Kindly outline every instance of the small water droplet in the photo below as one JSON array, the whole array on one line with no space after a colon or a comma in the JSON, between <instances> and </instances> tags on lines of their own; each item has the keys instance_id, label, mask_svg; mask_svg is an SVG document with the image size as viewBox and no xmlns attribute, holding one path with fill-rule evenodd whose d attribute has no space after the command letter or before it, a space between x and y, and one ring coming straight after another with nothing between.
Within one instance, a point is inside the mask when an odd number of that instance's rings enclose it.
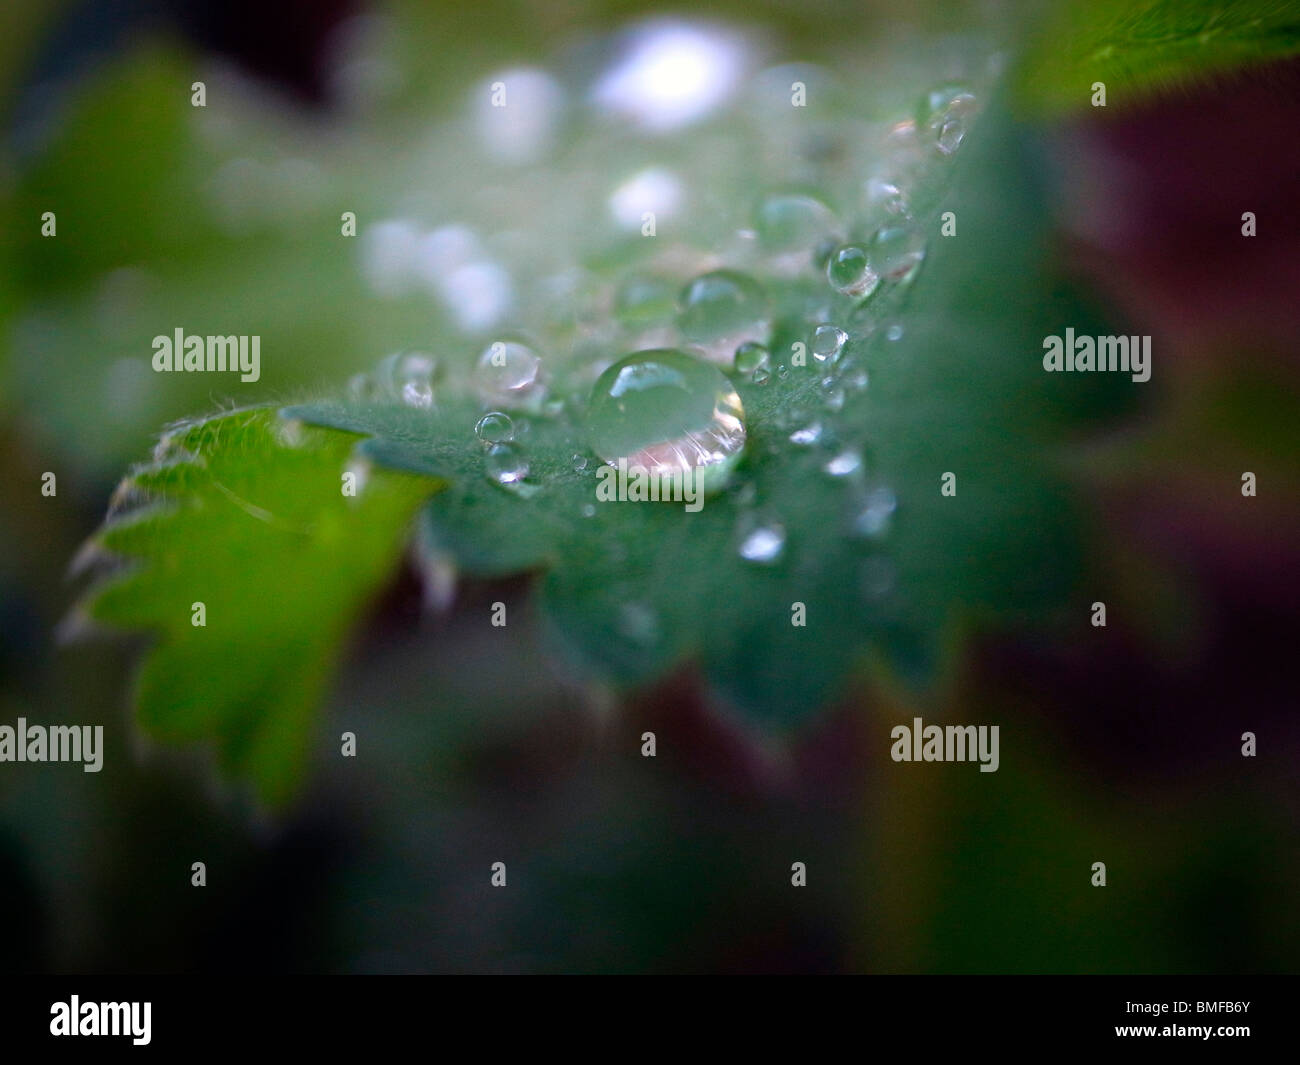
<instances>
[{"instance_id":1,"label":"small water droplet","mask_svg":"<svg viewBox=\"0 0 1300 1065\"><path fill-rule=\"evenodd\" d=\"M751 376L752 383L756 385L763 385L767 383L771 376L771 372L765 368L760 368L755 370Z\"/></svg>"},{"instance_id":2,"label":"small water droplet","mask_svg":"<svg viewBox=\"0 0 1300 1065\"><path fill-rule=\"evenodd\" d=\"M964 139L970 122L978 108L976 97L963 85L952 83L937 87L925 95L918 109L917 126L928 133L939 152L944 155L952 155L957 151Z\"/></svg>"},{"instance_id":3,"label":"small water droplet","mask_svg":"<svg viewBox=\"0 0 1300 1065\"><path fill-rule=\"evenodd\" d=\"M589 462L587 456L580 454L574 454L571 461L573 472L583 472L588 468Z\"/></svg>"},{"instance_id":4,"label":"small water droplet","mask_svg":"<svg viewBox=\"0 0 1300 1065\"><path fill-rule=\"evenodd\" d=\"M925 256L926 248L925 236L922 230L914 226L905 224L883 226L874 233L868 242L867 251L872 270L882 278L898 283L910 281L918 271Z\"/></svg>"},{"instance_id":5,"label":"small water droplet","mask_svg":"<svg viewBox=\"0 0 1300 1065\"><path fill-rule=\"evenodd\" d=\"M519 341L498 341L492 343L481 353L475 369L475 381L484 402L515 408L538 410L546 397L540 356L529 346Z\"/></svg>"},{"instance_id":6,"label":"small water droplet","mask_svg":"<svg viewBox=\"0 0 1300 1065\"><path fill-rule=\"evenodd\" d=\"M809 446L818 442L822 435L823 428L821 422L815 422L796 430L790 434L789 440L799 446Z\"/></svg>"},{"instance_id":7,"label":"small water droplet","mask_svg":"<svg viewBox=\"0 0 1300 1065\"><path fill-rule=\"evenodd\" d=\"M595 516L596 512L596 506L592 503L584 503L580 509L581 515L585 518L591 518Z\"/></svg>"},{"instance_id":8,"label":"small water droplet","mask_svg":"<svg viewBox=\"0 0 1300 1065\"><path fill-rule=\"evenodd\" d=\"M823 467L824 471L832 476L841 477L853 474L860 470L862 465L862 454L851 447L840 452L830 459Z\"/></svg>"},{"instance_id":9,"label":"small water droplet","mask_svg":"<svg viewBox=\"0 0 1300 1065\"><path fill-rule=\"evenodd\" d=\"M781 364L777 366L776 372L778 379L785 380L789 378L791 372L788 366Z\"/></svg>"},{"instance_id":10,"label":"small water droplet","mask_svg":"<svg viewBox=\"0 0 1300 1065\"><path fill-rule=\"evenodd\" d=\"M677 324L682 336L692 344L699 346L712 361L730 363L737 347L748 341L766 344L771 331L766 293L759 283L747 275L732 270L716 270L696 278L686 285L679 298L680 309Z\"/></svg>"},{"instance_id":11,"label":"small water droplet","mask_svg":"<svg viewBox=\"0 0 1300 1065\"><path fill-rule=\"evenodd\" d=\"M740 523L738 552L743 559L759 564L768 565L778 562L783 555L786 541L786 533L783 525L778 522L759 519L751 517Z\"/></svg>"},{"instance_id":12,"label":"small water droplet","mask_svg":"<svg viewBox=\"0 0 1300 1065\"><path fill-rule=\"evenodd\" d=\"M848 338L847 332L834 325L830 324L821 324L816 327L813 333L810 348L815 359L820 362L832 362L838 358Z\"/></svg>"},{"instance_id":13,"label":"small water droplet","mask_svg":"<svg viewBox=\"0 0 1300 1065\"><path fill-rule=\"evenodd\" d=\"M892 342L901 339L904 334L904 329L902 325L896 323L890 325L886 330L886 339Z\"/></svg>"},{"instance_id":14,"label":"small water droplet","mask_svg":"<svg viewBox=\"0 0 1300 1065\"><path fill-rule=\"evenodd\" d=\"M480 418L475 427L475 432L480 441L489 445L504 443L514 440L515 428L512 420L507 414L500 412L491 412Z\"/></svg>"},{"instance_id":15,"label":"small water droplet","mask_svg":"<svg viewBox=\"0 0 1300 1065\"><path fill-rule=\"evenodd\" d=\"M717 367L684 352L672 349L655 349L631 354L605 370L593 387L587 415L588 437L594 452L612 466L624 459L629 467L645 468L653 479L672 478L693 470L705 492L722 487L744 448L746 437L743 406L734 388Z\"/></svg>"},{"instance_id":16,"label":"small water droplet","mask_svg":"<svg viewBox=\"0 0 1300 1065\"><path fill-rule=\"evenodd\" d=\"M485 461L485 469L490 479L503 486L513 486L522 483L527 477L530 467L526 457L519 446L511 442L503 442L491 445L486 452Z\"/></svg>"},{"instance_id":17,"label":"small water droplet","mask_svg":"<svg viewBox=\"0 0 1300 1065\"><path fill-rule=\"evenodd\" d=\"M869 265L867 251L859 245L852 244L839 247L831 255L827 264L827 279L836 291L854 298L863 298L871 294L879 284L879 278Z\"/></svg>"},{"instance_id":18,"label":"small water droplet","mask_svg":"<svg viewBox=\"0 0 1300 1065\"><path fill-rule=\"evenodd\" d=\"M908 217L910 213L906 199L897 185L883 178L874 177L865 182L864 189L867 208L872 214L893 216L900 219Z\"/></svg>"}]
</instances>

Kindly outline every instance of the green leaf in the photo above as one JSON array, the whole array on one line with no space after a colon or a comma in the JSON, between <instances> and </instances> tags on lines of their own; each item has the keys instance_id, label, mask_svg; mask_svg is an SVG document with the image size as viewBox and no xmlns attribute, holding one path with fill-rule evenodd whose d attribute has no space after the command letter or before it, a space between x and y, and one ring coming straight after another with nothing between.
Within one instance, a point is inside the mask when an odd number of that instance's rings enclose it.
<instances>
[{"instance_id":1,"label":"green leaf","mask_svg":"<svg viewBox=\"0 0 1300 1065\"><path fill-rule=\"evenodd\" d=\"M747 454L731 491L707 501L698 514L669 503L596 503L596 461L586 445L580 417L529 418L521 440L536 493L510 491L489 480L473 428L484 407L453 382L440 393L435 412L405 406L395 398L341 399L294 406L283 412L294 419L369 435L359 453L385 466L444 477L451 483L426 509L425 546L475 575L541 570L540 607L573 659L602 680L625 685L646 681L687 660L697 663L715 687L755 720L781 728L794 725L845 687L851 666L875 654L911 678L932 677L949 631L964 618L986 613L1004 618L1057 605L1070 588L1078 557L1074 512L1046 448L1070 406L1091 394L1091 381L1060 383L1041 369L1042 338L1070 324L1086 330L1089 317L1050 275L1036 163L1008 125L995 119L976 128L963 171L927 218L930 257L914 285L887 290L856 317L845 359L869 370L870 387L851 394L839 415L827 413L821 373L811 364L761 385L737 381L750 428ZM813 294L804 281L769 283L778 312L774 353L807 336L803 311ZM752 515L768 515L787 530L785 556L769 567L742 559L736 545ZM849 526L873 487L897 494L893 529L881 539L854 537ZM845 449L860 449L865 465L861 476L831 477L823 467ZM792 430L820 420L828 430L819 446L799 447L788 440ZM939 210L956 212L961 237L939 236ZM940 495L943 473L957 473L957 496ZM807 625L791 625L794 603L805 604ZM902 338L889 339L889 324L902 325Z\"/></svg>"},{"instance_id":2,"label":"green leaf","mask_svg":"<svg viewBox=\"0 0 1300 1065\"><path fill-rule=\"evenodd\" d=\"M231 775L250 781L266 803L280 804L293 793L309 750L311 717L358 613L393 571L415 510L438 486L426 478L380 471L364 481L355 496L344 495L344 469L354 441L346 435L290 425L263 408L232 412L172 428L162 439L153 461L134 470L118 489L115 508L87 549L100 568L124 561L89 590L80 608L86 618L111 628L148 631L155 637L139 673L136 700L139 722L149 736L167 742L215 741L221 767ZM193 625L195 603L203 603L205 625Z\"/></svg>"},{"instance_id":3,"label":"green leaf","mask_svg":"<svg viewBox=\"0 0 1300 1065\"><path fill-rule=\"evenodd\" d=\"M1231 3L1181 0L1072 0L1056 9L1041 27L1022 63L1018 85L1023 100L1046 109L1079 109L1089 105L1095 81L1105 83L1108 107L1124 106L1156 91L1180 86L1212 74L1295 54L1300 50L1300 13L1287 0L1240 0Z\"/></svg>"}]
</instances>

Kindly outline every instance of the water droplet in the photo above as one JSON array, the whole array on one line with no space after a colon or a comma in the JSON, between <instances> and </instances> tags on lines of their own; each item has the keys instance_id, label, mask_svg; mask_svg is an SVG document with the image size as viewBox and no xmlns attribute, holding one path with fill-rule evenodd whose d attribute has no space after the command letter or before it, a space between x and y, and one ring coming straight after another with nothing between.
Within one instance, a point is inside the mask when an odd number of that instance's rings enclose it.
<instances>
[{"instance_id":1,"label":"water droplet","mask_svg":"<svg viewBox=\"0 0 1300 1065\"><path fill-rule=\"evenodd\" d=\"M521 448L512 442L493 443L488 449L485 458L485 469L490 479L503 486L515 486L525 481L529 472L530 466Z\"/></svg>"},{"instance_id":2,"label":"water droplet","mask_svg":"<svg viewBox=\"0 0 1300 1065\"><path fill-rule=\"evenodd\" d=\"M864 189L866 204L869 212L902 218L908 217L910 213L906 199L897 185L883 178L874 177L865 182Z\"/></svg>"},{"instance_id":3,"label":"water droplet","mask_svg":"<svg viewBox=\"0 0 1300 1065\"><path fill-rule=\"evenodd\" d=\"M759 371L767 371L770 363L770 353L764 345L753 342L746 342L736 349L734 357L734 370L738 373L752 376Z\"/></svg>"},{"instance_id":4,"label":"water droplet","mask_svg":"<svg viewBox=\"0 0 1300 1065\"><path fill-rule=\"evenodd\" d=\"M495 341L481 353L475 371L475 380L484 402L510 407L537 410L546 397L540 358L532 348L518 341Z\"/></svg>"},{"instance_id":5,"label":"water droplet","mask_svg":"<svg viewBox=\"0 0 1300 1065\"><path fill-rule=\"evenodd\" d=\"M676 323L686 341L701 347L709 358L716 362L730 363L736 348L747 341L766 343L769 339L770 325L766 294L760 284L745 274L729 270L717 270L697 277L686 285L679 298L680 312Z\"/></svg>"},{"instance_id":6,"label":"water droplet","mask_svg":"<svg viewBox=\"0 0 1300 1065\"><path fill-rule=\"evenodd\" d=\"M873 292L880 280L868 264L867 252L862 246L850 244L842 246L835 250L828 260L826 272L831 286L841 293L856 298L865 297Z\"/></svg>"},{"instance_id":7,"label":"water droplet","mask_svg":"<svg viewBox=\"0 0 1300 1065\"><path fill-rule=\"evenodd\" d=\"M747 516L747 520L741 522L739 530L739 543L738 550L741 557L747 561L765 565L777 563L783 555L786 541L786 533L782 524Z\"/></svg>"},{"instance_id":8,"label":"water droplet","mask_svg":"<svg viewBox=\"0 0 1300 1065\"><path fill-rule=\"evenodd\" d=\"M784 380L788 379L790 375L790 369L786 365L782 364L777 366L776 373L779 379Z\"/></svg>"},{"instance_id":9,"label":"water droplet","mask_svg":"<svg viewBox=\"0 0 1300 1065\"><path fill-rule=\"evenodd\" d=\"M731 383L715 366L676 349L655 349L631 354L605 370L593 387L587 417L588 437L594 452L610 466L626 460L628 466L645 468L653 478L677 476L694 470L705 492L721 487L742 453L746 437L743 407Z\"/></svg>"},{"instance_id":10,"label":"water droplet","mask_svg":"<svg viewBox=\"0 0 1300 1065\"><path fill-rule=\"evenodd\" d=\"M776 252L802 251L812 247L836 228L835 216L827 205L810 196L799 194L775 194L764 199L756 212L755 226L760 242L766 250Z\"/></svg>"},{"instance_id":11,"label":"water droplet","mask_svg":"<svg viewBox=\"0 0 1300 1065\"><path fill-rule=\"evenodd\" d=\"M851 447L840 452L830 459L823 467L824 471L832 476L839 477L851 475L860 470L862 465L862 454Z\"/></svg>"},{"instance_id":12,"label":"water droplet","mask_svg":"<svg viewBox=\"0 0 1300 1065\"><path fill-rule=\"evenodd\" d=\"M958 84L945 84L927 93L918 110L917 125L928 133L938 151L944 155L954 154L963 142L969 123L977 109L977 99L967 88Z\"/></svg>"},{"instance_id":13,"label":"water droplet","mask_svg":"<svg viewBox=\"0 0 1300 1065\"><path fill-rule=\"evenodd\" d=\"M848 338L847 332L834 325L830 324L821 324L815 328L810 345L810 349L815 359L820 362L834 361L840 354Z\"/></svg>"},{"instance_id":14,"label":"water droplet","mask_svg":"<svg viewBox=\"0 0 1300 1065\"><path fill-rule=\"evenodd\" d=\"M912 280L925 257L926 243L923 230L911 225L888 225L877 230L870 239L867 248L868 259L872 270L881 277L897 283L902 283Z\"/></svg>"},{"instance_id":15,"label":"water droplet","mask_svg":"<svg viewBox=\"0 0 1300 1065\"><path fill-rule=\"evenodd\" d=\"M876 538L884 536L889 530L893 515L897 507L897 500L892 490L884 485L878 485L868 490L859 502L852 521L852 531L856 535L868 538Z\"/></svg>"},{"instance_id":16,"label":"water droplet","mask_svg":"<svg viewBox=\"0 0 1300 1065\"><path fill-rule=\"evenodd\" d=\"M429 409L433 407L434 395L432 385L426 381L407 381L402 386L401 396L403 403L409 406L421 409Z\"/></svg>"},{"instance_id":17,"label":"water droplet","mask_svg":"<svg viewBox=\"0 0 1300 1065\"><path fill-rule=\"evenodd\" d=\"M580 509L581 515L585 518L591 518L595 516L596 512L596 508L594 504L590 503L584 503Z\"/></svg>"},{"instance_id":18,"label":"water droplet","mask_svg":"<svg viewBox=\"0 0 1300 1065\"><path fill-rule=\"evenodd\" d=\"M751 376L751 380L753 384L761 386L767 383L771 376L771 372L765 368L760 368L755 370Z\"/></svg>"},{"instance_id":19,"label":"water droplet","mask_svg":"<svg viewBox=\"0 0 1300 1065\"><path fill-rule=\"evenodd\" d=\"M500 412L490 412L482 417L475 426L475 432L480 441L489 445L504 443L514 440L515 428L512 420L507 414Z\"/></svg>"},{"instance_id":20,"label":"water droplet","mask_svg":"<svg viewBox=\"0 0 1300 1065\"><path fill-rule=\"evenodd\" d=\"M814 422L791 433L788 440L799 446L807 446L817 443L822 434L822 426L820 422Z\"/></svg>"},{"instance_id":21,"label":"water droplet","mask_svg":"<svg viewBox=\"0 0 1300 1065\"><path fill-rule=\"evenodd\" d=\"M834 388L828 392L826 399L826 406L830 411L837 412L843 409L846 400L845 391L839 388Z\"/></svg>"},{"instance_id":22,"label":"water droplet","mask_svg":"<svg viewBox=\"0 0 1300 1065\"><path fill-rule=\"evenodd\" d=\"M572 458L572 469L576 472L582 472L586 470L589 464L589 460L585 455L579 454L574 454Z\"/></svg>"},{"instance_id":23,"label":"water droplet","mask_svg":"<svg viewBox=\"0 0 1300 1065\"><path fill-rule=\"evenodd\" d=\"M895 323L889 326L886 331L886 339L892 342L901 339L904 334L904 329L902 325Z\"/></svg>"}]
</instances>

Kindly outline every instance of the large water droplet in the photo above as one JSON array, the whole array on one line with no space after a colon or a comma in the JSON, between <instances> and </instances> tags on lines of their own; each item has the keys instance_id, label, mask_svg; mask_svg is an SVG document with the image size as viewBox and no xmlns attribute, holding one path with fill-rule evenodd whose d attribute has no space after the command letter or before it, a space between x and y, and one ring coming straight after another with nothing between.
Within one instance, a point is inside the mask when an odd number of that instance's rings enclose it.
<instances>
[{"instance_id":1,"label":"large water droplet","mask_svg":"<svg viewBox=\"0 0 1300 1065\"><path fill-rule=\"evenodd\" d=\"M541 359L531 347L518 341L495 341L481 353L475 371L476 384L483 399L492 404L534 410L538 409L546 397L541 368Z\"/></svg>"},{"instance_id":2,"label":"large water droplet","mask_svg":"<svg viewBox=\"0 0 1300 1065\"><path fill-rule=\"evenodd\" d=\"M594 385L587 414L588 437L595 454L612 466L625 459L629 467L641 467L657 478L677 476L694 470L704 491L720 488L742 453L746 437L743 407L732 385L718 368L676 349L656 349L632 354L607 368Z\"/></svg>"},{"instance_id":3,"label":"large water droplet","mask_svg":"<svg viewBox=\"0 0 1300 1065\"><path fill-rule=\"evenodd\" d=\"M677 324L684 338L691 343L699 346L712 361L730 364L735 349L743 343L751 341L766 344L769 338L770 324L766 293L758 282L744 274L729 270L718 270L699 276L686 285L679 298L680 308Z\"/></svg>"},{"instance_id":4,"label":"large water droplet","mask_svg":"<svg viewBox=\"0 0 1300 1065\"><path fill-rule=\"evenodd\" d=\"M879 283L879 278L869 265L867 251L858 244L841 246L832 253L827 264L827 277L831 285L840 293L856 298L862 298L872 293Z\"/></svg>"}]
</instances>

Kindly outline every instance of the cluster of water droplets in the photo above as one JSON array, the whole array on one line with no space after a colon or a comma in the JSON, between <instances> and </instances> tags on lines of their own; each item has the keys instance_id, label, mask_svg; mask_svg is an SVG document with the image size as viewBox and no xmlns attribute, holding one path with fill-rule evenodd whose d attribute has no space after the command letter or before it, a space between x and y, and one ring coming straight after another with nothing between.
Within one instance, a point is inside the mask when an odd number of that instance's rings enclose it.
<instances>
[{"instance_id":1,"label":"cluster of water droplets","mask_svg":"<svg viewBox=\"0 0 1300 1065\"><path fill-rule=\"evenodd\" d=\"M747 87L743 41L731 40L726 85L711 83L709 108L694 112L673 79L714 45L690 34L632 41L634 72L609 72L589 95L596 123L628 119L648 135L716 120L686 159L671 156L599 187L610 158L573 148L561 181L546 186L547 207L496 238L477 236L484 226L443 225L402 252L447 290L452 275L469 285L479 275L465 270L500 260L514 282L507 312L459 322L464 335L445 346L480 407L472 426L488 482L521 497L545 490L548 477L592 487L577 506L583 519L596 515L594 480L599 465L641 467L657 477L697 474L708 493L726 492L736 514L735 552L758 567L778 567L790 557L789 521L737 473L751 437L745 411L747 389L800 397L775 415L777 434L764 434L767 449L787 449L814 475L843 487L843 534L868 544L862 587L875 595L892 585L887 560L876 550L895 524L898 498L874 459L851 400L870 387L874 360L891 358L905 332L895 316L901 293L918 278L938 227L947 167L965 141L979 104L969 84L944 82L922 95L915 113L886 123L852 125L840 140L825 115L808 118L776 93L794 67L757 72ZM441 365L431 354L400 352L352 383L353 397L436 413ZM587 444L565 467L540 478L527 448L530 426L542 420L566 421ZM659 622L645 604L629 603L616 623L634 643L656 640ZM557 120L547 112L546 143L529 141L530 183L543 168L537 153L560 152ZM738 211L726 194L757 177L766 189ZM525 326L527 331L491 337L480 327L485 322ZM548 225L569 227L567 242L547 230L529 247L523 235ZM834 81L818 67L797 74L814 87ZM503 196L495 207L523 200L535 207L539 193ZM591 224L604 196L609 210L604 227ZM547 81L548 106L558 108L559 83ZM555 253L565 243L574 248L570 261ZM524 134L502 124L501 137Z\"/></svg>"}]
</instances>

